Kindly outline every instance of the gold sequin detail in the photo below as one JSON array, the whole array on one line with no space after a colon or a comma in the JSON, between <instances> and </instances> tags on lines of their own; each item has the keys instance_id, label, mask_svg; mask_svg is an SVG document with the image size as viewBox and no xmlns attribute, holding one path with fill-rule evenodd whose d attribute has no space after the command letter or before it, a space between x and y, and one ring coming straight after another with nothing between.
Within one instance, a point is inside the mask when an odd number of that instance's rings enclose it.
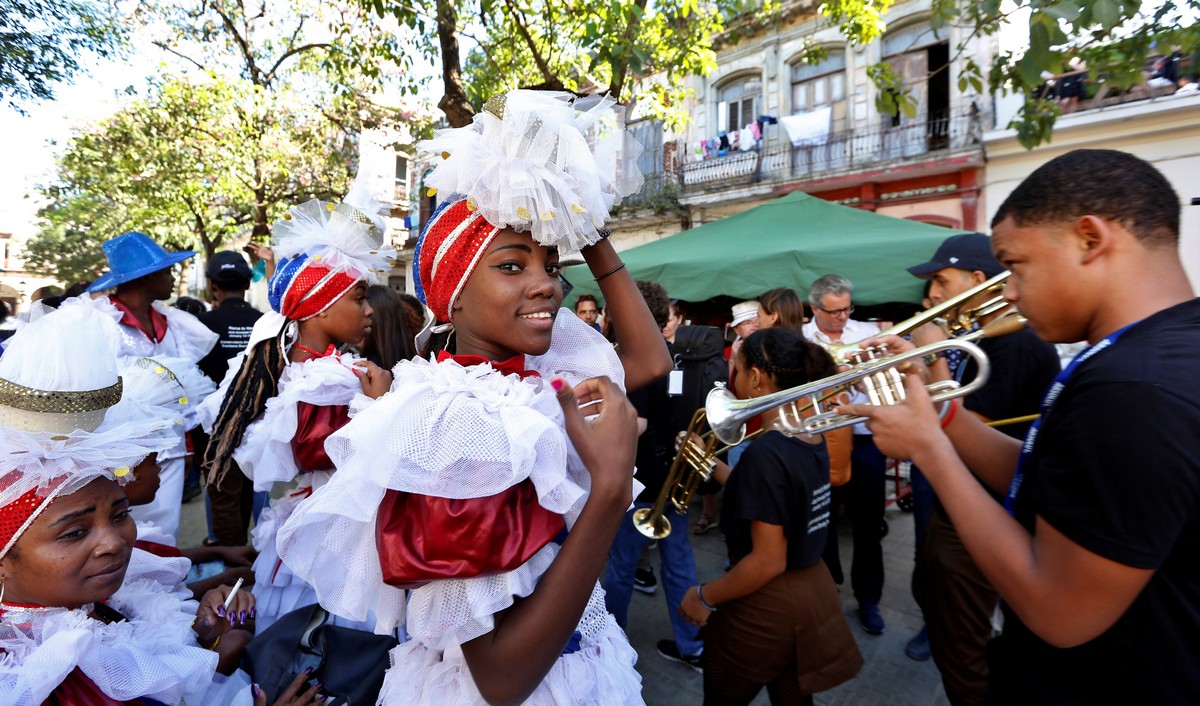
<instances>
[{"instance_id":1,"label":"gold sequin detail","mask_svg":"<svg viewBox=\"0 0 1200 706\"><path fill-rule=\"evenodd\" d=\"M131 473L131 469L126 466L121 466L113 469L113 475L119 478L123 477Z\"/></svg>"},{"instance_id":2,"label":"gold sequin detail","mask_svg":"<svg viewBox=\"0 0 1200 706\"><path fill-rule=\"evenodd\" d=\"M498 119L503 119L504 115L507 97L507 93L501 93L488 98L483 107L483 111L491 114Z\"/></svg>"},{"instance_id":3,"label":"gold sequin detail","mask_svg":"<svg viewBox=\"0 0 1200 706\"><path fill-rule=\"evenodd\" d=\"M556 213L552 210L541 214L540 219L545 222L552 221L555 217Z\"/></svg>"},{"instance_id":4,"label":"gold sequin detail","mask_svg":"<svg viewBox=\"0 0 1200 706\"><path fill-rule=\"evenodd\" d=\"M476 211L478 207L476 201L472 198L467 198L467 207L468 211L472 212Z\"/></svg>"},{"instance_id":5,"label":"gold sequin detail","mask_svg":"<svg viewBox=\"0 0 1200 706\"><path fill-rule=\"evenodd\" d=\"M586 208L579 204L573 204L571 207L574 212L578 214L582 214L586 213Z\"/></svg>"},{"instance_id":6,"label":"gold sequin detail","mask_svg":"<svg viewBox=\"0 0 1200 706\"><path fill-rule=\"evenodd\" d=\"M22 386L7 380L0 379L0 405L31 412L64 414L90 412L110 407L120 402L123 386L119 377L115 384L101 389L85 391L46 391Z\"/></svg>"},{"instance_id":7,"label":"gold sequin detail","mask_svg":"<svg viewBox=\"0 0 1200 706\"><path fill-rule=\"evenodd\" d=\"M440 154L443 159L448 159L450 156L450 152L448 151L444 151Z\"/></svg>"},{"instance_id":8,"label":"gold sequin detail","mask_svg":"<svg viewBox=\"0 0 1200 706\"><path fill-rule=\"evenodd\" d=\"M429 197L435 196L438 192L438 190L437 189L433 187L429 187L426 192L426 195Z\"/></svg>"},{"instance_id":9,"label":"gold sequin detail","mask_svg":"<svg viewBox=\"0 0 1200 706\"><path fill-rule=\"evenodd\" d=\"M516 210L516 215L520 218L524 220L529 220L531 215L530 211L524 207L518 207Z\"/></svg>"},{"instance_id":10,"label":"gold sequin detail","mask_svg":"<svg viewBox=\"0 0 1200 706\"><path fill-rule=\"evenodd\" d=\"M189 401L189 399L185 396L178 398L178 403L181 405L187 405Z\"/></svg>"},{"instance_id":11,"label":"gold sequin detail","mask_svg":"<svg viewBox=\"0 0 1200 706\"><path fill-rule=\"evenodd\" d=\"M328 203L327 202L326 207L328 211L334 211L334 210L336 206L332 203Z\"/></svg>"},{"instance_id":12,"label":"gold sequin detail","mask_svg":"<svg viewBox=\"0 0 1200 706\"><path fill-rule=\"evenodd\" d=\"M285 212L283 215L283 219L288 221L292 220L292 214L289 212Z\"/></svg>"}]
</instances>

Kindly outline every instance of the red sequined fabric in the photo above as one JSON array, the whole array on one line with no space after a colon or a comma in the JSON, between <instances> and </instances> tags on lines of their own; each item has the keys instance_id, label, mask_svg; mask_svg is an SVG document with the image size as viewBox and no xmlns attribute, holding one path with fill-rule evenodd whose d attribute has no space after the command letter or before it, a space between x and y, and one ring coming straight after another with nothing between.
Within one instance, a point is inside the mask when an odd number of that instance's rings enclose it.
<instances>
[{"instance_id":1,"label":"red sequined fabric","mask_svg":"<svg viewBox=\"0 0 1200 706\"><path fill-rule=\"evenodd\" d=\"M0 509L0 553L4 550L29 518L35 513L44 501L45 495L39 495L36 488Z\"/></svg>"},{"instance_id":2,"label":"red sequined fabric","mask_svg":"<svg viewBox=\"0 0 1200 706\"><path fill-rule=\"evenodd\" d=\"M358 279L344 272L338 273L330 277L330 269L313 263L308 264L295 275L284 296L280 313L289 320L302 321L313 317L325 310L339 299L357 283Z\"/></svg>"},{"instance_id":3,"label":"red sequined fabric","mask_svg":"<svg viewBox=\"0 0 1200 706\"><path fill-rule=\"evenodd\" d=\"M483 251L500 230L488 222L463 199L444 208L429 223L423 232L418 271L427 303L440 322L452 322L452 308L466 280L476 267Z\"/></svg>"}]
</instances>

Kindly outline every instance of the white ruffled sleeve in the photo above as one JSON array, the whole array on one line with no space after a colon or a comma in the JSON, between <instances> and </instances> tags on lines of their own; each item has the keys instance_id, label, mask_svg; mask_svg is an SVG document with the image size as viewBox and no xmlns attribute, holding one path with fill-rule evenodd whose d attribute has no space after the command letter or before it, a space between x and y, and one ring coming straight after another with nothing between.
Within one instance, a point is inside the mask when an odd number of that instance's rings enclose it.
<instances>
[{"instance_id":1,"label":"white ruffled sleeve","mask_svg":"<svg viewBox=\"0 0 1200 706\"><path fill-rule=\"evenodd\" d=\"M154 302L152 306L167 318L167 334L162 343L162 352L169 356L183 358L194 363L205 357L218 342L219 336L193 315L177 308L168 306L160 302Z\"/></svg>"},{"instance_id":2,"label":"white ruffled sleeve","mask_svg":"<svg viewBox=\"0 0 1200 706\"><path fill-rule=\"evenodd\" d=\"M351 355L340 355L312 359L287 365L280 379L278 394L268 401L263 415L248 427L241 443L234 453L234 458L246 476L253 480L255 491L269 491L276 482L291 482L298 473L291 445L298 428L298 403L303 402L319 406L348 405L361 390L361 383L351 368L358 358Z\"/></svg>"}]
</instances>

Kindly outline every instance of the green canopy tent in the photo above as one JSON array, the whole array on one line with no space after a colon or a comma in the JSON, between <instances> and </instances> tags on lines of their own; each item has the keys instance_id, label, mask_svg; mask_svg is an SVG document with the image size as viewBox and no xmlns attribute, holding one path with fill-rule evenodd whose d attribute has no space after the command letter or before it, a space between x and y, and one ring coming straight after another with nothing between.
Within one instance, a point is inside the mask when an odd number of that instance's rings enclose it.
<instances>
[{"instance_id":1,"label":"green canopy tent","mask_svg":"<svg viewBox=\"0 0 1200 706\"><path fill-rule=\"evenodd\" d=\"M635 278L660 282L671 297L698 303L720 295L749 300L774 287L791 287L804 296L811 283L822 275L833 273L848 277L854 284L854 302L864 305L919 301L922 284L904 269L927 260L945 238L963 232L834 204L798 191L733 216L621 252L621 257ZM563 274L575 287L571 299L580 294L601 294L586 265L566 267Z\"/></svg>"}]
</instances>

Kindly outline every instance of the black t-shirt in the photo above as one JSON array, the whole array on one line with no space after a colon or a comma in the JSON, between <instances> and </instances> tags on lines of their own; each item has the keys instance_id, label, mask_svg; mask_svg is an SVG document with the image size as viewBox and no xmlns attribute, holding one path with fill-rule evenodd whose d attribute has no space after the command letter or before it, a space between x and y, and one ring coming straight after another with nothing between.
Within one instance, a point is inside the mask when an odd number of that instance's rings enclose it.
<instances>
[{"instance_id":1,"label":"black t-shirt","mask_svg":"<svg viewBox=\"0 0 1200 706\"><path fill-rule=\"evenodd\" d=\"M636 500L640 502L654 502L659 494L674 456L674 435L671 428L671 412L667 389L667 377L662 377L640 389L630 392L628 396L639 416L647 419L647 429L638 439L636 459L637 479L646 487Z\"/></svg>"},{"instance_id":2,"label":"black t-shirt","mask_svg":"<svg viewBox=\"0 0 1200 706\"><path fill-rule=\"evenodd\" d=\"M830 481L829 458L824 441L814 445L785 435L777 431L769 431L753 442L742 455L726 484L720 529L725 536L731 563L736 563L752 551L751 522L756 521L783 527L787 543L787 570L810 567L821 559L827 540L830 510Z\"/></svg>"},{"instance_id":3,"label":"black t-shirt","mask_svg":"<svg viewBox=\"0 0 1200 706\"><path fill-rule=\"evenodd\" d=\"M231 299L223 300L220 305L210 311L201 313L197 318L219 337L217 345L203 358L199 361L198 366L210 379L219 384L225 376L228 365L228 361L244 350L248 344L254 324L263 314L252 307L242 299Z\"/></svg>"},{"instance_id":4,"label":"black t-shirt","mask_svg":"<svg viewBox=\"0 0 1200 706\"><path fill-rule=\"evenodd\" d=\"M1116 344L1079 365L1040 426L1017 501L1017 519L1032 532L1036 515L1085 549L1126 566L1156 571L1146 587L1120 619L1101 636L1069 650L1052 647L1036 636L1007 608L1005 631L990 647L991 683L996 704L1200 704L1200 396L1200 298L1157 313L1127 331Z\"/></svg>"},{"instance_id":5,"label":"black t-shirt","mask_svg":"<svg viewBox=\"0 0 1200 706\"><path fill-rule=\"evenodd\" d=\"M987 355L991 363L988 381L980 390L964 399L964 407L991 420L1001 420L1038 413L1043 396L1061 369L1060 361L1054 347L1039 338L1032 330L1027 329L1016 333L980 341L979 346ZM1008 424L996 428L1014 438L1024 439L1031 422L1017 424ZM976 366L973 358L967 357L962 382L968 382L975 377Z\"/></svg>"}]
</instances>

